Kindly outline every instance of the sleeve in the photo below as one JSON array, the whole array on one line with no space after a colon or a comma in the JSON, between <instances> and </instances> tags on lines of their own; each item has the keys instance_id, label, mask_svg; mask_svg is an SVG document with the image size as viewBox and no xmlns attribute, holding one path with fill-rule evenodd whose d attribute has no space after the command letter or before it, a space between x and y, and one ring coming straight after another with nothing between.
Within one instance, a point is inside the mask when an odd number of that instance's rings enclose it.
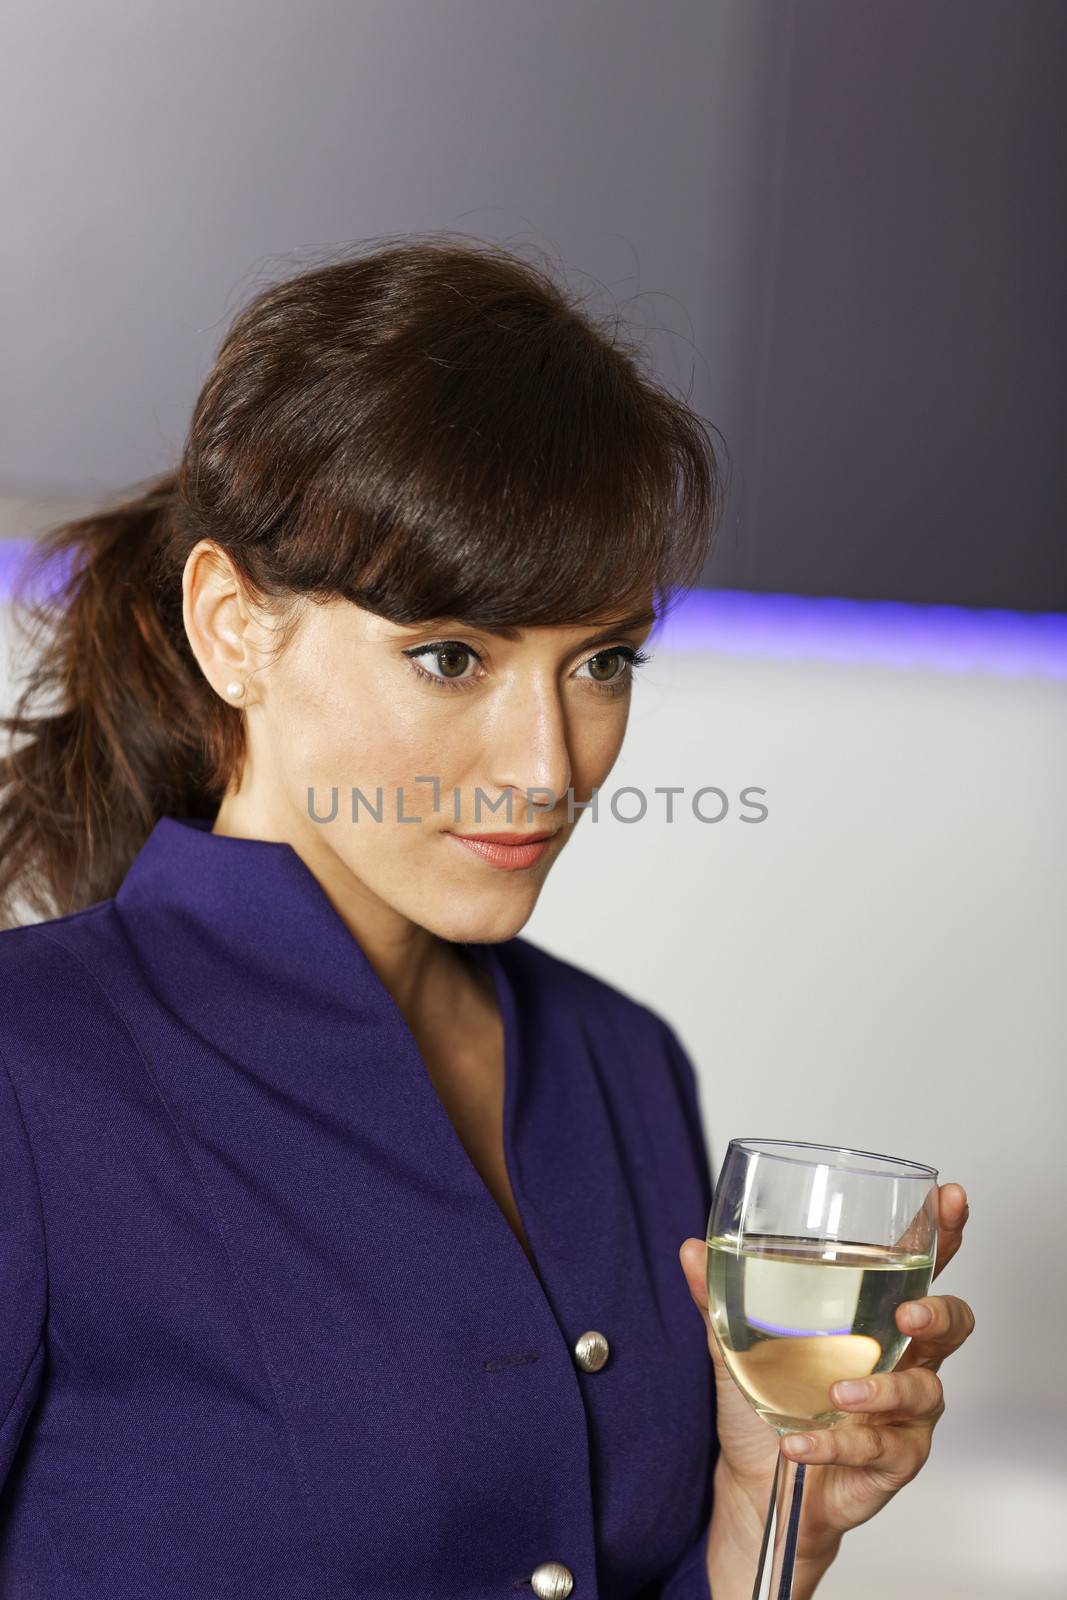
<instances>
[{"instance_id":1,"label":"sleeve","mask_svg":"<svg viewBox=\"0 0 1067 1600\"><path fill-rule=\"evenodd\" d=\"M45 1358L44 1333L47 1292L47 1275L43 1215L36 1169L22 1113L7 1066L0 1055L0 1508L3 1500L3 1487L40 1389Z\"/></svg>"},{"instance_id":2,"label":"sleeve","mask_svg":"<svg viewBox=\"0 0 1067 1600\"><path fill-rule=\"evenodd\" d=\"M713 1478L718 1442L713 1408L711 1429L715 1450L708 1464L708 1478L698 1534L666 1571L659 1575L656 1584L641 1596L641 1600L713 1600L707 1569L707 1546L713 1503ZM700 1183L702 1211L697 1232L704 1235L711 1209L713 1184L709 1154L700 1107L698 1080L691 1060L671 1027L664 1022L668 1060L683 1110L685 1125ZM710 1390L714 1404L714 1383Z\"/></svg>"}]
</instances>

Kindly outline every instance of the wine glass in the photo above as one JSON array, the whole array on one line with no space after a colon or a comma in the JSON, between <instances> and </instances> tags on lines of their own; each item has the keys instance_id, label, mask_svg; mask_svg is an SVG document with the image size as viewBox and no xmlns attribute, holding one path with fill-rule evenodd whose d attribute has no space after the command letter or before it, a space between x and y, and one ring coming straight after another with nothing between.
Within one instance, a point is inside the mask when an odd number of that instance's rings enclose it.
<instances>
[{"instance_id":1,"label":"wine glass","mask_svg":"<svg viewBox=\"0 0 1067 1600\"><path fill-rule=\"evenodd\" d=\"M831 1383L892 1370L911 1340L896 1327L896 1307L926 1293L933 1273L937 1232L937 1169L922 1164L845 1148L770 1139L733 1139L729 1143L715 1191L707 1229L707 1280L711 1326L728 1370L751 1407L781 1436L794 1431L833 1427L848 1415L832 1406L828 1392ZM785 1537L778 1538L779 1481L783 1456L778 1452L752 1600L759 1600L768 1545L781 1552L778 1600L790 1600L805 1469L797 1462Z\"/></svg>"}]
</instances>

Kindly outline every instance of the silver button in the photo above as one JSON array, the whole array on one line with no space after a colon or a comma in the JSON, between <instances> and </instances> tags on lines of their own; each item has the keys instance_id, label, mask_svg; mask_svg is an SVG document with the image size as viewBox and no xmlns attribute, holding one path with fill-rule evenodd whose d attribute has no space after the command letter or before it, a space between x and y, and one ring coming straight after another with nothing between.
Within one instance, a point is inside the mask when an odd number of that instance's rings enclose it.
<instances>
[{"instance_id":1,"label":"silver button","mask_svg":"<svg viewBox=\"0 0 1067 1600\"><path fill-rule=\"evenodd\" d=\"M603 1334L593 1329L584 1333L575 1344L574 1351L579 1366L585 1371L595 1372L602 1368L608 1358L610 1348L607 1340Z\"/></svg>"},{"instance_id":2,"label":"silver button","mask_svg":"<svg viewBox=\"0 0 1067 1600\"><path fill-rule=\"evenodd\" d=\"M542 1600L565 1600L572 1592L574 1585L573 1575L565 1565L554 1560L540 1564L534 1571L530 1581L535 1594Z\"/></svg>"}]
</instances>

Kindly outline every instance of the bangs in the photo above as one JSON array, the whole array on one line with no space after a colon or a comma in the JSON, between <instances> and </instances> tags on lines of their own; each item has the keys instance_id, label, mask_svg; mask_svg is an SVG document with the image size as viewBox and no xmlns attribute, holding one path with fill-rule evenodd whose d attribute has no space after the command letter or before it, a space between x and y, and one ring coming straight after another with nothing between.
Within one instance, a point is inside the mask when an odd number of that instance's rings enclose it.
<instances>
[{"instance_id":1,"label":"bangs","mask_svg":"<svg viewBox=\"0 0 1067 1600\"><path fill-rule=\"evenodd\" d=\"M342 597L401 626L449 617L486 630L591 622L645 602L662 618L674 591L697 583L710 550L723 490L709 424L640 370L638 349L569 304L560 288L525 264L503 285L496 264L479 285L476 256L467 252L461 278L438 261L431 294L409 283L386 336L361 342L349 381L340 381L339 349L305 386L301 398L301 428L314 434L313 473L278 450L274 503L285 505L269 550L273 576L287 588L321 598ZM279 444L298 436L291 420L279 423Z\"/></svg>"}]
</instances>

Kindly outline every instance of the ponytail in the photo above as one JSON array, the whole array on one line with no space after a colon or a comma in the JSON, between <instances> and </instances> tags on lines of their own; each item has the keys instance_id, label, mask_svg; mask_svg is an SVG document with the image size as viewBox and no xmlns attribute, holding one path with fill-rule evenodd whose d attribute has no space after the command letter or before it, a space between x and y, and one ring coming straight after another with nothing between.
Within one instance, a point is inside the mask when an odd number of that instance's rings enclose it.
<instances>
[{"instance_id":1,"label":"ponytail","mask_svg":"<svg viewBox=\"0 0 1067 1600\"><path fill-rule=\"evenodd\" d=\"M20 658L31 663L13 714L0 719L11 747L0 760L0 926L75 911L113 895L159 815L213 816L221 796L226 765L204 732L219 722L219 703L191 653L182 623L180 569L174 576L167 559L177 474L169 473L121 501L54 528L36 542L13 600L13 622L27 644ZM241 732L232 715L222 726L233 737Z\"/></svg>"}]
</instances>

